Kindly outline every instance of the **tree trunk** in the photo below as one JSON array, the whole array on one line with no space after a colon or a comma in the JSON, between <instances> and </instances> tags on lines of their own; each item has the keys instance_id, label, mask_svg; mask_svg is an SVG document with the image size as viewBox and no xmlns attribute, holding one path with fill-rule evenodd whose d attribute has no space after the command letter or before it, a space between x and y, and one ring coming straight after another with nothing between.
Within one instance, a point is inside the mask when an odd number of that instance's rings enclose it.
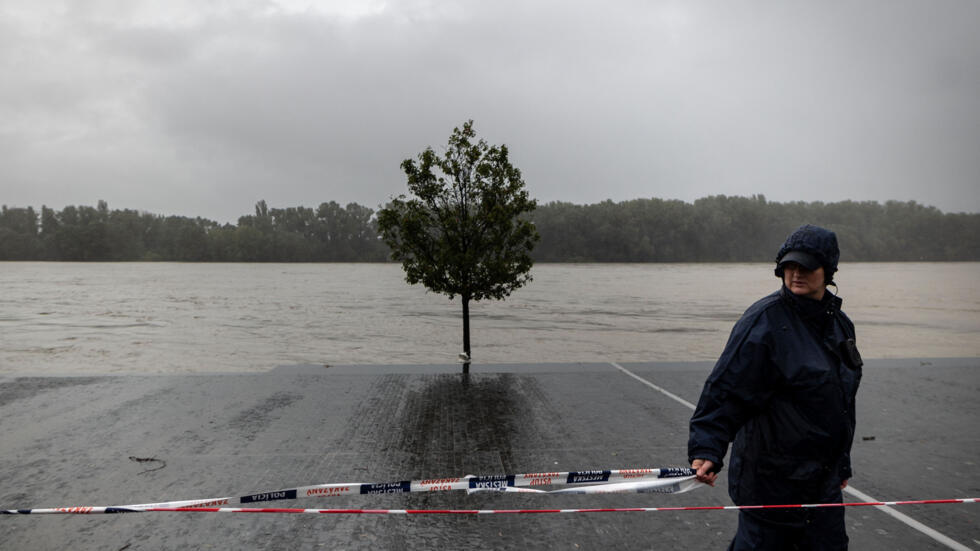
<instances>
[{"instance_id":1,"label":"tree trunk","mask_svg":"<svg viewBox=\"0 0 980 551\"><path fill-rule=\"evenodd\" d=\"M463 373L468 375L470 364L471 355L470 338L469 313L469 297L465 295L461 297L463 321L463 346L466 357L463 364Z\"/></svg>"}]
</instances>

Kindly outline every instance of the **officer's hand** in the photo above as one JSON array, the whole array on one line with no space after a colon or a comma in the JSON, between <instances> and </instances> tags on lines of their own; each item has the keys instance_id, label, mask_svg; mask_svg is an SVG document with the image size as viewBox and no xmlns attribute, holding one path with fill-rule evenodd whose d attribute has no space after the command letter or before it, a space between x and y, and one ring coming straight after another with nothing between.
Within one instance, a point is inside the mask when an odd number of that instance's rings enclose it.
<instances>
[{"instance_id":1,"label":"officer's hand","mask_svg":"<svg viewBox=\"0 0 980 551\"><path fill-rule=\"evenodd\" d=\"M698 481L705 483L713 487L717 477L717 473L713 472L714 464L712 461L704 459L694 459L691 464L691 468L696 470L696 477Z\"/></svg>"},{"instance_id":2,"label":"officer's hand","mask_svg":"<svg viewBox=\"0 0 980 551\"><path fill-rule=\"evenodd\" d=\"M840 487L842 490L848 486L848 479L845 479L841 482Z\"/></svg>"}]
</instances>

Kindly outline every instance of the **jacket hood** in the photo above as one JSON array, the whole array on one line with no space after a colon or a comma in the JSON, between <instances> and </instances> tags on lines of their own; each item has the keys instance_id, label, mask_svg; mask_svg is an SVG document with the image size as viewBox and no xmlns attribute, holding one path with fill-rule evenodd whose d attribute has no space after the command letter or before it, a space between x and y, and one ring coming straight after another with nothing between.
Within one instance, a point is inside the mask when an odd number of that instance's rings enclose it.
<instances>
[{"instance_id":1,"label":"jacket hood","mask_svg":"<svg viewBox=\"0 0 980 551\"><path fill-rule=\"evenodd\" d=\"M833 231L817 226L808 224L801 226L788 237L777 253L775 273L777 277L783 278L783 270L780 264L784 257L791 252L801 252L813 256L824 269L826 283L830 285L833 281L833 275L837 272L840 252L836 235Z\"/></svg>"}]
</instances>

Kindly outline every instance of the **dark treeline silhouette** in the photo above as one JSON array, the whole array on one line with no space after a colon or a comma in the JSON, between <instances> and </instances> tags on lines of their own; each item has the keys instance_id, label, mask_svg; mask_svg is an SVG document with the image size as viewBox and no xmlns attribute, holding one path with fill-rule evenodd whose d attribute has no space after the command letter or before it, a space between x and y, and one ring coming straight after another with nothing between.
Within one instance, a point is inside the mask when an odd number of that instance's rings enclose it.
<instances>
[{"instance_id":1,"label":"dark treeline silhouette","mask_svg":"<svg viewBox=\"0 0 980 551\"><path fill-rule=\"evenodd\" d=\"M646 199L585 205L557 202L539 206L531 215L542 238L532 254L538 262L692 262L771 261L786 235L804 222L833 228L842 243L842 261L980 261L980 214L948 213L912 202L768 202L762 195L749 197L712 196L689 203L676 200ZM389 250L379 238L373 209L353 203L343 207L332 201L315 208L269 208L263 200L256 205L255 214L240 217L237 226L199 218L163 216L130 210L111 210L103 200L96 206L66 206L63 210L1 207L0 216L0 260L120 261L127 260L271 262L374 262L388 260Z\"/></svg>"},{"instance_id":2,"label":"dark treeline silhouette","mask_svg":"<svg viewBox=\"0 0 980 551\"><path fill-rule=\"evenodd\" d=\"M265 262L387 261L388 249L378 238L371 209L352 203L343 208L334 202L323 203L316 209L300 207L270 210L263 200L256 205L255 214L240 217L237 225L222 225L207 219L157 215L129 210L110 210L105 201L99 201L97 207L69 206L58 212L43 206L39 215L33 208L2 208L0 215L0 260L122 261L129 260Z\"/></svg>"},{"instance_id":3,"label":"dark treeline silhouette","mask_svg":"<svg viewBox=\"0 0 980 551\"><path fill-rule=\"evenodd\" d=\"M980 260L980 214L950 214L913 202L798 202L784 203L768 202L762 194L749 197L712 196L696 200L693 204L676 200L640 199L616 203L610 201L584 206L567 203L550 203L536 210L534 218L542 238L535 251L535 258L540 261L638 262L696 262L771 261L787 235L804 222L824 226L837 232L844 261L951 261Z\"/></svg>"}]
</instances>

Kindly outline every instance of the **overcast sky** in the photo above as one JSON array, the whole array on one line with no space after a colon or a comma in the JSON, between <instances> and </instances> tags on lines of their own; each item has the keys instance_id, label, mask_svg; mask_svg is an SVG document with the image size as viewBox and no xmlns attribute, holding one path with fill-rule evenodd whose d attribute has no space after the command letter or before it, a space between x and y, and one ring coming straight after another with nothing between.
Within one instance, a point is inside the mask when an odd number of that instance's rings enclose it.
<instances>
[{"instance_id":1,"label":"overcast sky","mask_svg":"<svg viewBox=\"0 0 980 551\"><path fill-rule=\"evenodd\" d=\"M263 198L273 207L355 202L374 208L407 189L398 164L430 145L440 151L453 128L472 118L479 135L494 144L507 143L532 195L542 202L559 200L581 203L651 197L693 200L707 195L764 195L771 201L914 200L950 212L980 212L980 2L970 0L790 1L715 1L165 0L0 0L0 204L57 208L106 200L109 206L234 222Z\"/></svg>"}]
</instances>

